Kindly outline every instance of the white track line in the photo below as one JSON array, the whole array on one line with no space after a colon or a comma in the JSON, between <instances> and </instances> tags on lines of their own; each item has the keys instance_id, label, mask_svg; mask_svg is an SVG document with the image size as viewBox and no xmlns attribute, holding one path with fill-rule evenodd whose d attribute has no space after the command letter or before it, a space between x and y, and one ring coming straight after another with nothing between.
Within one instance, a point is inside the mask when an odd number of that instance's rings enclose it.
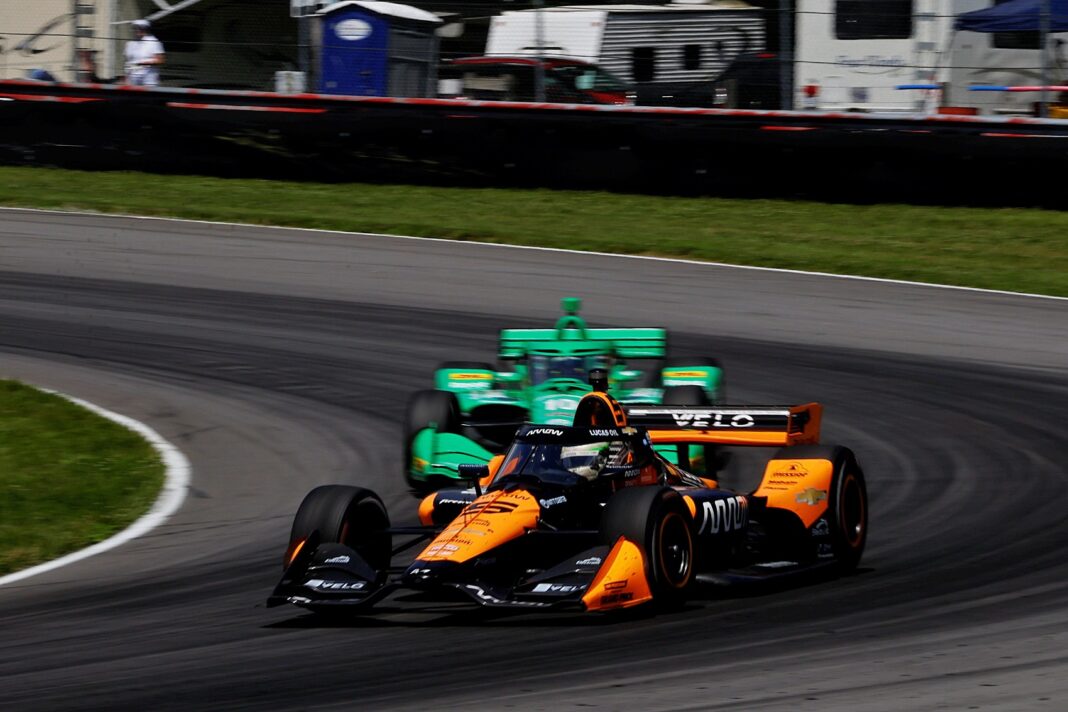
<instances>
[{"instance_id":1,"label":"white track line","mask_svg":"<svg viewBox=\"0 0 1068 712\"><path fill-rule=\"evenodd\" d=\"M191 478L191 467L186 457L174 446L145 424L123 415L105 409L83 400L52 391L46 391L63 397L74 403L123 426L143 437L159 454L165 466L165 480L160 495L150 510L127 528L106 540L54 560L0 577L0 585L8 584L56 569L113 549L135 538L143 535L161 524L177 510L184 500Z\"/></svg>"},{"instance_id":2,"label":"white track line","mask_svg":"<svg viewBox=\"0 0 1068 712\"><path fill-rule=\"evenodd\" d=\"M294 231L338 235L359 235L410 240L416 240L491 248L515 249L644 260L721 268L757 271L920 287L1060 301L1068 301L1068 297L923 282L780 268L733 264L690 259L624 254L488 242L377 233L365 233L323 229L265 225L126 214L38 209L34 208L0 207L0 212L20 212L97 217L198 224L225 227L242 227L284 231Z\"/></svg>"}]
</instances>

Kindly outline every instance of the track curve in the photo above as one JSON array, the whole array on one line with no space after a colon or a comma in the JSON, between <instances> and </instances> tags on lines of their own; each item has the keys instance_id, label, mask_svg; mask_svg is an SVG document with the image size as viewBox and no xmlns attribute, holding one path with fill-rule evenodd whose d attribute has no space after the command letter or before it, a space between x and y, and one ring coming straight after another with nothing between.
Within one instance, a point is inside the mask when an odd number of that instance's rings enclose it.
<instances>
[{"instance_id":1,"label":"track curve","mask_svg":"<svg viewBox=\"0 0 1068 712\"><path fill-rule=\"evenodd\" d=\"M177 708L371 709L462 708L565 709L594 706L610 709L1062 709L1068 698L1068 572L1063 423L1068 421L1068 302L687 264L377 237L3 210L0 215L0 374L52 387L142 420L183 449L193 464L193 488L185 505L164 527L114 552L0 589L0 707L14 709ZM307 489L323 482L359 482L380 490L392 512L415 514L397 471L400 415L408 392L426 386L433 364L444 358L482 358L493 350L497 328L552 319L561 295L582 295L589 320L599 324L669 326L678 355L716 355L726 363L732 400L760 402L824 401L826 438L855 448L868 474L874 522L860 575L772 593L720 596L677 614L627 620L525 617L500 619L396 611L324 628L296 610L265 610L261 604L277 576L291 515Z\"/></svg>"}]
</instances>

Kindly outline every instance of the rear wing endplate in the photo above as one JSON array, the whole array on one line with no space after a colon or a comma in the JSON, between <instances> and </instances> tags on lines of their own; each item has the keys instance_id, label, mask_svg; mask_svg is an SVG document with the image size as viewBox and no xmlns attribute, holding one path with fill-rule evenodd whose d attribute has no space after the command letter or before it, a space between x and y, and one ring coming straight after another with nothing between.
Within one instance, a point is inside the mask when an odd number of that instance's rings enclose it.
<instances>
[{"instance_id":1,"label":"rear wing endplate","mask_svg":"<svg viewBox=\"0 0 1068 712\"><path fill-rule=\"evenodd\" d=\"M703 443L733 445L782 446L819 443L822 406L819 402L794 406L625 406L628 424L646 428L654 444L679 443Z\"/></svg>"}]
</instances>

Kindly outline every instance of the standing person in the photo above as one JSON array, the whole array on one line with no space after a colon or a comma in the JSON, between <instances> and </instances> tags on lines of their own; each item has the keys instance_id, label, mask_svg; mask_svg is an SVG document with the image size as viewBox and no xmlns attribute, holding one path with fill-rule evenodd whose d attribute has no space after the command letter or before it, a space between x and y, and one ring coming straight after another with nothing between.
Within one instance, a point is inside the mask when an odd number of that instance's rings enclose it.
<instances>
[{"instance_id":1,"label":"standing person","mask_svg":"<svg viewBox=\"0 0 1068 712\"><path fill-rule=\"evenodd\" d=\"M151 26L148 20L140 19L131 23L137 39L127 42L125 49L126 81L128 85L153 87L159 85L159 67L165 62L165 55L163 45L151 32Z\"/></svg>"}]
</instances>

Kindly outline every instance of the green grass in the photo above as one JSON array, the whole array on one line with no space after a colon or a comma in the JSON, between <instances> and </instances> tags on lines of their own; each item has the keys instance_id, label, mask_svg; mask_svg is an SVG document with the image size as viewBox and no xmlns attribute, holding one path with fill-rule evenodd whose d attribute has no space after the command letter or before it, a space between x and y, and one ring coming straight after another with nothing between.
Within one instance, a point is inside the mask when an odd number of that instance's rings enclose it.
<instances>
[{"instance_id":1,"label":"green grass","mask_svg":"<svg viewBox=\"0 0 1068 712\"><path fill-rule=\"evenodd\" d=\"M42 392L16 382L0 380L0 575L25 568L105 539L134 521L152 505L162 485L164 467L154 449L138 435L60 397Z\"/></svg>"},{"instance_id":2,"label":"green grass","mask_svg":"<svg viewBox=\"0 0 1068 712\"><path fill-rule=\"evenodd\" d=\"M0 168L0 205L76 209L328 229L390 233L635 254L673 256L738 264L842 273L1068 296L1068 213L1035 209L991 209L888 205L855 206L797 201L666 197L571 191L451 188L353 184L322 184L119 173L94 173L32 168Z\"/></svg>"}]
</instances>

